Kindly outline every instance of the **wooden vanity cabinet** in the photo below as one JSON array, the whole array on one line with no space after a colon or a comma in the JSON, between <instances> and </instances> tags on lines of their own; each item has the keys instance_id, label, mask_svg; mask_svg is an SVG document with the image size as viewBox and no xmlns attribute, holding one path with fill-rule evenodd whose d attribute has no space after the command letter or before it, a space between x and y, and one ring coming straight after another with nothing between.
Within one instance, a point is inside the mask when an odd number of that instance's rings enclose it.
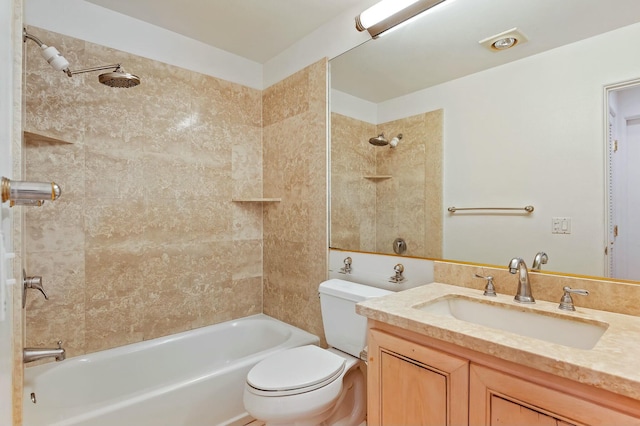
<instances>
[{"instance_id":1,"label":"wooden vanity cabinet","mask_svg":"<svg viewBox=\"0 0 640 426\"><path fill-rule=\"evenodd\" d=\"M402 426L437 425L441 426L466 424L468 416L468 397L469 361L465 359L410 342L386 333L373 329L369 332L368 349L368 415L367 426L386 425Z\"/></svg>"},{"instance_id":2,"label":"wooden vanity cabinet","mask_svg":"<svg viewBox=\"0 0 640 426\"><path fill-rule=\"evenodd\" d=\"M519 365L400 329L374 322L369 331L368 376L368 425L397 426L441 425L502 426L526 425L531 426L610 425L640 425L640 402L628 398Z\"/></svg>"}]
</instances>

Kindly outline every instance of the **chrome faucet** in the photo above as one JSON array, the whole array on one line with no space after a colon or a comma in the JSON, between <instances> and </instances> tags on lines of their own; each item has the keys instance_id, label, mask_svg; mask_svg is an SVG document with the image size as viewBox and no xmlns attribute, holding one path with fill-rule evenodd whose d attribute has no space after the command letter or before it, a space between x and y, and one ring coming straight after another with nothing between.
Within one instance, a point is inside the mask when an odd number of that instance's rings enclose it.
<instances>
[{"instance_id":1,"label":"chrome faucet","mask_svg":"<svg viewBox=\"0 0 640 426\"><path fill-rule=\"evenodd\" d=\"M401 264L395 264L394 269L395 275L389 278L389 282L395 283L399 283L406 279L403 275L404 270L404 266Z\"/></svg>"},{"instance_id":2,"label":"chrome faucet","mask_svg":"<svg viewBox=\"0 0 640 426\"><path fill-rule=\"evenodd\" d=\"M538 271L542 269L542 265L547 263L548 261L548 255L544 252L538 252L535 256L531 269L533 271Z\"/></svg>"},{"instance_id":3,"label":"chrome faucet","mask_svg":"<svg viewBox=\"0 0 640 426\"><path fill-rule=\"evenodd\" d=\"M514 298L514 300L520 303L535 303L535 299L532 295L527 266L522 258L513 258L508 265L509 271L512 275L518 273L518 285L517 292Z\"/></svg>"},{"instance_id":4,"label":"chrome faucet","mask_svg":"<svg viewBox=\"0 0 640 426\"><path fill-rule=\"evenodd\" d=\"M344 264L344 266L343 267L339 269L339 273L344 274L350 274L352 270L351 266L352 264L352 258L350 257L346 257L343 262Z\"/></svg>"},{"instance_id":5,"label":"chrome faucet","mask_svg":"<svg viewBox=\"0 0 640 426\"><path fill-rule=\"evenodd\" d=\"M56 361L63 361L66 357L66 353L64 348L62 348L62 341L58 341L58 348L24 348L23 353L23 362L27 363L50 357L54 357Z\"/></svg>"}]
</instances>

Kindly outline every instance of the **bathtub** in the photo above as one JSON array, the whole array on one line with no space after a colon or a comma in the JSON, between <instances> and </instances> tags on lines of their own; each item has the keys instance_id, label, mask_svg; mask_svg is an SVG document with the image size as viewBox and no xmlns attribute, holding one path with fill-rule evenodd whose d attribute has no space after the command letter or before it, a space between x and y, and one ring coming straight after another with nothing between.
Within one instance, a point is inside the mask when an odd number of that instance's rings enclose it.
<instances>
[{"instance_id":1,"label":"bathtub","mask_svg":"<svg viewBox=\"0 0 640 426\"><path fill-rule=\"evenodd\" d=\"M241 319L78 357L25 369L24 392L24 426L82 425L91 426L180 426L243 425L252 419L243 408L242 397L246 374L259 361L269 354L289 348L319 342L316 336L267 316L260 314ZM31 402L31 393L35 393L36 403Z\"/></svg>"}]
</instances>

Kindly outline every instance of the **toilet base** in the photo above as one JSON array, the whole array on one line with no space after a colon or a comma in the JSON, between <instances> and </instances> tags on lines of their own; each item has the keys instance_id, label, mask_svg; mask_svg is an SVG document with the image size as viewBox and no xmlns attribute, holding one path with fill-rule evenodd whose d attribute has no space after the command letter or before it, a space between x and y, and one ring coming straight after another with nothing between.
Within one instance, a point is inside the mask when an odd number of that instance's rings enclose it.
<instances>
[{"instance_id":1,"label":"toilet base","mask_svg":"<svg viewBox=\"0 0 640 426\"><path fill-rule=\"evenodd\" d=\"M285 422L266 422L264 426L366 426L366 394L365 383L366 371L363 371L364 363L359 363L347 372L343 380L343 390L338 398L332 406L327 410L323 412L307 418L296 420L289 420Z\"/></svg>"},{"instance_id":2,"label":"toilet base","mask_svg":"<svg viewBox=\"0 0 640 426\"><path fill-rule=\"evenodd\" d=\"M255 408L259 405L264 412L262 417L259 413L252 413L257 419L265 422L266 426L357 426L366 425L366 365L356 358L329 347L328 350L346 359L347 362L344 375L325 387L314 391L290 397L285 397L281 400L282 406L270 403L266 406L260 403L261 398L271 398L254 396L245 388L245 406L249 405ZM304 407L311 407L316 400L318 391L335 395L324 406L316 407L309 412L305 412ZM283 416L284 412L289 414ZM310 403L305 403L306 399Z\"/></svg>"}]
</instances>

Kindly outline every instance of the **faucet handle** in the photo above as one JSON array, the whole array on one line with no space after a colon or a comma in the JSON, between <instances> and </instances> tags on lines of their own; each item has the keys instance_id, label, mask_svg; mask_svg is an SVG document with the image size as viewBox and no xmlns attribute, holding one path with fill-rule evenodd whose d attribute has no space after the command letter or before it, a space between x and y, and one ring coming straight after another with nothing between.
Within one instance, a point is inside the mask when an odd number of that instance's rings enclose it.
<instances>
[{"instance_id":1,"label":"faucet handle","mask_svg":"<svg viewBox=\"0 0 640 426\"><path fill-rule=\"evenodd\" d=\"M589 295L589 291L582 289L571 289L568 285L563 288L564 293L562 297L558 308L562 310L571 311L575 311L575 308L571 294L585 295Z\"/></svg>"},{"instance_id":2,"label":"faucet handle","mask_svg":"<svg viewBox=\"0 0 640 426\"><path fill-rule=\"evenodd\" d=\"M350 274L351 272L352 258L350 257L346 257L343 261L344 265L343 267L339 269L339 273L346 274Z\"/></svg>"},{"instance_id":3,"label":"faucet handle","mask_svg":"<svg viewBox=\"0 0 640 426\"><path fill-rule=\"evenodd\" d=\"M395 283L399 283L403 281L405 278L403 275L404 270L404 266L399 263L394 266L394 269L395 275L389 278L389 282Z\"/></svg>"},{"instance_id":4,"label":"faucet handle","mask_svg":"<svg viewBox=\"0 0 640 426\"><path fill-rule=\"evenodd\" d=\"M548 260L548 255L544 252L541 251L536 254L531 268L532 271L538 271L542 269L542 264L547 264Z\"/></svg>"},{"instance_id":5,"label":"faucet handle","mask_svg":"<svg viewBox=\"0 0 640 426\"><path fill-rule=\"evenodd\" d=\"M487 280L483 295L486 296L492 297L496 297L497 295L495 291L495 288L492 276L483 276L476 273L474 277L485 279Z\"/></svg>"},{"instance_id":6,"label":"faucet handle","mask_svg":"<svg viewBox=\"0 0 640 426\"><path fill-rule=\"evenodd\" d=\"M22 307L25 308L26 304L26 289L35 289L40 291L43 295L46 300L50 299L49 298L45 291L43 287L42 280L42 276L26 276L26 273L23 268L23 286L22 303Z\"/></svg>"}]
</instances>

